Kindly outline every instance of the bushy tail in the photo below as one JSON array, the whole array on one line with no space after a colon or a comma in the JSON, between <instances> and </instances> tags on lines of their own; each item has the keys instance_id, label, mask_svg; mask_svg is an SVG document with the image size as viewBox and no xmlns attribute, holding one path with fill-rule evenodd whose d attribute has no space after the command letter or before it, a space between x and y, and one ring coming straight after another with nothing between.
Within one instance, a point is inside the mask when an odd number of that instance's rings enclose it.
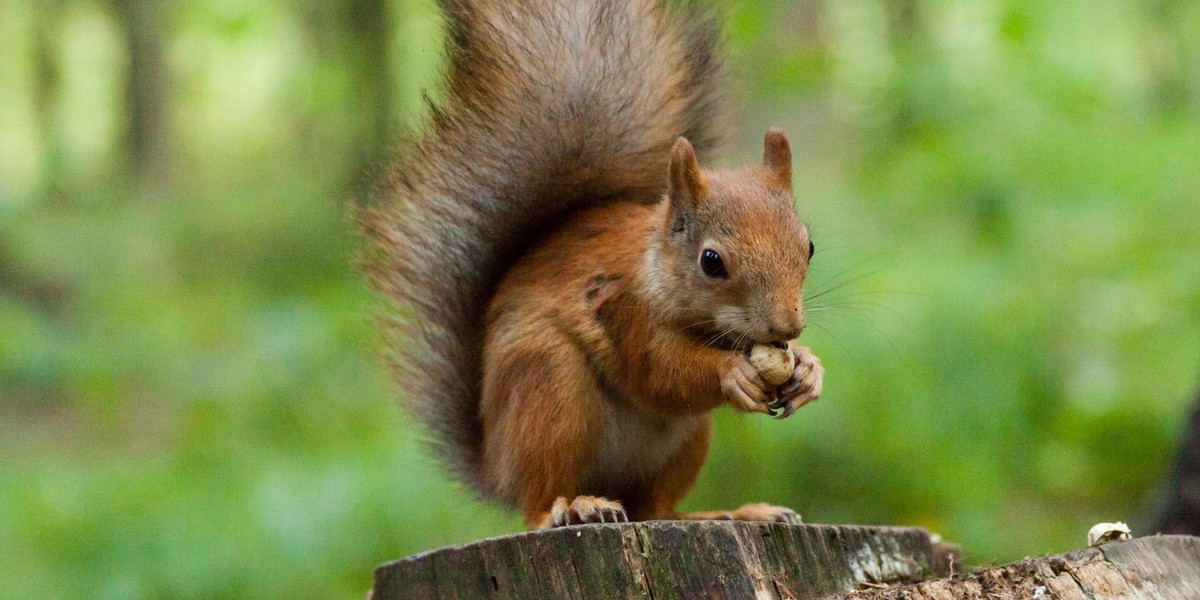
<instances>
[{"instance_id":1,"label":"bushy tail","mask_svg":"<svg viewBox=\"0 0 1200 600\"><path fill-rule=\"evenodd\" d=\"M713 19L690 3L670 0L441 0L448 23L448 72L442 101L433 106L425 133L401 154L376 183L372 196L357 206L357 219L369 244L364 263L372 284L395 303L384 318L394 353L391 358L404 396L431 432L440 455L458 475L487 496L479 471L480 440L479 404L484 310L497 282L531 241L568 211L616 197L656 199L664 187L670 146L678 135L686 135L700 150L709 146L718 85L718 30Z\"/></svg>"}]
</instances>

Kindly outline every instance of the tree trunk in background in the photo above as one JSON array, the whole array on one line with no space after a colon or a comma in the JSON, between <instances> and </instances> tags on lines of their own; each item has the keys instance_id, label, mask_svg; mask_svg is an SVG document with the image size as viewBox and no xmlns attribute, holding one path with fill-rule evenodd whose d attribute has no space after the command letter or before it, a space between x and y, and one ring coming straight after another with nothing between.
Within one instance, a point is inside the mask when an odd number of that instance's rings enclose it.
<instances>
[{"instance_id":1,"label":"tree trunk in background","mask_svg":"<svg viewBox=\"0 0 1200 600\"><path fill-rule=\"evenodd\" d=\"M804 50L811 58L816 57L823 58L827 55L830 42L829 28L827 23L828 17L826 0L799 0L796 4L794 9L796 28L801 40Z\"/></svg>"},{"instance_id":2,"label":"tree trunk in background","mask_svg":"<svg viewBox=\"0 0 1200 600\"><path fill-rule=\"evenodd\" d=\"M41 178L41 192L53 202L61 199L64 170L63 145L59 130L58 108L61 76L55 44L58 38L61 4L56 0L44 0L37 4L33 49L33 80L32 91L41 157L39 167Z\"/></svg>"},{"instance_id":3,"label":"tree trunk in background","mask_svg":"<svg viewBox=\"0 0 1200 600\"><path fill-rule=\"evenodd\" d=\"M134 177L141 189L153 189L162 185L166 176L168 120L167 75L163 52L163 2L150 0L111 0L123 30L129 63L125 87L125 104L127 112L126 137Z\"/></svg>"},{"instance_id":4,"label":"tree trunk in background","mask_svg":"<svg viewBox=\"0 0 1200 600\"><path fill-rule=\"evenodd\" d=\"M357 112L363 116L365 129L363 158L371 161L383 151L389 135L391 120L391 80L388 57L389 47L389 18L386 0L349 0L346 6L352 49L354 55L361 108Z\"/></svg>"},{"instance_id":5,"label":"tree trunk in background","mask_svg":"<svg viewBox=\"0 0 1200 600\"><path fill-rule=\"evenodd\" d=\"M893 78L891 94L894 100L894 110L892 118L892 134L899 140L910 138L921 125L922 118L918 101L919 91L914 81L914 71L917 67L919 54L926 46L925 32L920 0L890 0L886 5L888 25L887 30L888 45L896 64L896 73Z\"/></svg>"},{"instance_id":6,"label":"tree trunk in background","mask_svg":"<svg viewBox=\"0 0 1200 600\"><path fill-rule=\"evenodd\" d=\"M1170 470L1164 492L1158 500L1150 531L1143 532L1149 534L1158 532L1196 535L1200 535L1200 393L1199 391Z\"/></svg>"},{"instance_id":7,"label":"tree trunk in background","mask_svg":"<svg viewBox=\"0 0 1200 600\"><path fill-rule=\"evenodd\" d=\"M1170 114L1197 108L1197 98L1194 94L1195 82L1189 80L1187 74L1192 72L1189 68L1194 62L1186 51L1186 43L1179 34L1177 23L1187 22L1183 11L1185 7L1183 3L1173 0L1147 3L1144 9L1148 33L1143 37L1148 71L1151 77L1150 101L1158 112Z\"/></svg>"},{"instance_id":8,"label":"tree trunk in background","mask_svg":"<svg viewBox=\"0 0 1200 600\"><path fill-rule=\"evenodd\" d=\"M894 42L914 39L921 29L920 0L892 0L886 3L886 8L888 12L889 32Z\"/></svg>"}]
</instances>

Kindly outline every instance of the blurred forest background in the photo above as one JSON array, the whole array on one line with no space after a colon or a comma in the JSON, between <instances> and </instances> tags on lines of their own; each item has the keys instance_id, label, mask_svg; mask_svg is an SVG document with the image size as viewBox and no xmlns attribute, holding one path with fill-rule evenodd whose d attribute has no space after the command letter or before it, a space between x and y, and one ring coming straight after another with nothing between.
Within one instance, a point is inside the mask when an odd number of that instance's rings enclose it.
<instances>
[{"instance_id":1,"label":"blurred forest background","mask_svg":"<svg viewBox=\"0 0 1200 600\"><path fill-rule=\"evenodd\" d=\"M362 598L375 564L419 551L520 529L515 516L473 500L435 470L394 398L369 316L378 304L351 265L358 244L344 206L401 129L421 122L423 89L436 97L441 27L433 0L0 0L0 549L0 598ZM1133 2L744 0L725 3L733 92L725 165L756 159L765 127L781 124L794 140L798 204L818 241L810 292L830 290L805 337L828 367L825 398L784 422L722 413L710 463L687 507L717 508L760 500L793 506L809 521L922 525L962 543L972 564L1077 548L1094 521L1138 518L1167 466L1200 368L1200 3L1175 0Z\"/></svg>"}]
</instances>

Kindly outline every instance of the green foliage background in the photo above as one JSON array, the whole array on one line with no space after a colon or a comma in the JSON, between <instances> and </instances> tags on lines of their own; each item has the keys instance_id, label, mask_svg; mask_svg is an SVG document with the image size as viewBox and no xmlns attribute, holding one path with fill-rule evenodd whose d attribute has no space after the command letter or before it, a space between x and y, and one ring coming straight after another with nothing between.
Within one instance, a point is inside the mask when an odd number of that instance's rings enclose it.
<instances>
[{"instance_id":1,"label":"green foliage background","mask_svg":"<svg viewBox=\"0 0 1200 600\"><path fill-rule=\"evenodd\" d=\"M817 234L812 293L833 289L813 304L807 338L829 369L824 399L785 422L722 413L709 466L687 506L728 507L759 500L793 506L809 521L922 525L962 543L970 562L1002 561L1078 547L1094 521L1140 518L1172 452L1200 364L1200 4L1177 1L1118 2L991 0L964 2L726 2L733 98L724 165L755 159L764 127L781 124L794 140L799 209ZM118 25L104 3L0 0L0 434L0 598L361 598L375 564L419 551L519 529L513 515L476 502L433 468L375 353L378 340L369 316L377 304L351 265L357 242L343 207L376 154L353 43L313 44L323 2L176 0L165 14L169 156L156 186L133 179L123 137L122 77L128 68ZM440 23L431 0L387 2L391 129L420 122L420 94L438 79ZM58 69L58 93L39 106L35 86L47 60ZM34 52L39 35L50 36L49 59Z\"/></svg>"}]
</instances>

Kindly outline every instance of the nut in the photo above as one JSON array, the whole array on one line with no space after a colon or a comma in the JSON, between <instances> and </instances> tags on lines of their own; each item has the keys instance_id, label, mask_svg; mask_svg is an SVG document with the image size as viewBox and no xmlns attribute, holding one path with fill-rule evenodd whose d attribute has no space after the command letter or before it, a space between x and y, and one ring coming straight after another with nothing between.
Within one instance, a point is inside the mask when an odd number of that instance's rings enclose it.
<instances>
[{"instance_id":1,"label":"nut","mask_svg":"<svg viewBox=\"0 0 1200 600\"><path fill-rule=\"evenodd\" d=\"M1089 531L1087 536L1088 546L1096 546L1108 542L1130 539L1131 535L1131 530L1124 522L1116 522L1114 523L1099 523L1093 526Z\"/></svg>"},{"instance_id":2,"label":"nut","mask_svg":"<svg viewBox=\"0 0 1200 600\"><path fill-rule=\"evenodd\" d=\"M751 348L748 360L765 382L771 386L779 386L786 382L791 376L795 366L795 359L790 349L786 346L780 347L772 345L756 344Z\"/></svg>"}]
</instances>

